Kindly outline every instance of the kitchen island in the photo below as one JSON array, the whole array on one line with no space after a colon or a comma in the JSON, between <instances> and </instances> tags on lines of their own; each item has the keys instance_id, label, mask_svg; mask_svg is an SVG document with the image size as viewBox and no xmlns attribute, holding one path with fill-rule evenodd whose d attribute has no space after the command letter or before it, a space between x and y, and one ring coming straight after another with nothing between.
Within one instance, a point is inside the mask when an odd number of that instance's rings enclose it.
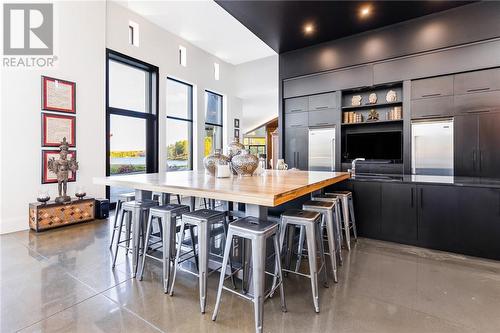
<instances>
[{"instance_id":1,"label":"kitchen island","mask_svg":"<svg viewBox=\"0 0 500 333\"><path fill-rule=\"evenodd\" d=\"M151 192L156 192L219 200L226 202L235 202L244 203L246 207L245 212L247 216L253 216L263 220L267 219L267 208L277 206L345 180L349 178L350 174L346 172L331 172L284 170L266 170L262 176L219 178L208 175L203 171L185 171L162 173L124 175L94 178L94 183L104 185L135 189L137 201L143 198L151 198ZM133 275L135 276L138 248L137 244L133 241ZM139 231L139 214L134 214L133 234L137 235ZM133 240L137 237L133 236Z\"/></svg>"}]
</instances>

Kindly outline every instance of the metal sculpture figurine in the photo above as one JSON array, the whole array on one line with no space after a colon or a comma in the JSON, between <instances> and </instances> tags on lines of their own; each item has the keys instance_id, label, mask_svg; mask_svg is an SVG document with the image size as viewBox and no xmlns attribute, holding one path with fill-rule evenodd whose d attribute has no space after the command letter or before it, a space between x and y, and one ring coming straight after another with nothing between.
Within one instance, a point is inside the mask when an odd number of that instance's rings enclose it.
<instances>
[{"instance_id":1,"label":"metal sculpture figurine","mask_svg":"<svg viewBox=\"0 0 500 333\"><path fill-rule=\"evenodd\" d=\"M76 172L78 169L78 163L74 157L68 160L69 147L65 137L64 137L59 148L60 150L60 158L57 160L53 157L49 159L48 164L48 169L53 172L57 175L58 189L59 196L55 198L55 202L64 202L71 201L70 196L67 196L67 189L68 175L69 171Z\"/></svg>"}]
</instances>

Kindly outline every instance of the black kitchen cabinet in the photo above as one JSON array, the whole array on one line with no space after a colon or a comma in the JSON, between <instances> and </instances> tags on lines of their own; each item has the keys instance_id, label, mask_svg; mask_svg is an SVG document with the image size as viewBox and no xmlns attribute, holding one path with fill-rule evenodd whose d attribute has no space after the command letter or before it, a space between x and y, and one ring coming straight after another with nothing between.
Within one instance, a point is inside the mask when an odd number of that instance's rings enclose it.
<instances>
[{"instance_id":1,"label":"black kitchen cabinet","mask_svg":"<svg viewBox=\"0 0 500 333\"><path fill-rule=\"evenodd\" d=\"M483 113L478 116L479 142L479 172L482 177L500 177L500 113Z\"/></svg>"},{"instance_id":2,"label":"black kitchen cabinet","mask_svg":"<svg viewBox=\"0 0 500 333\"><path fill-rule=\"evenodd\" d=\"M493 259L500 260L500 189L493 189L465 187L460 189L458 197L458 214L460 217L460 226L458 232L458 237L460 240L460 248L458 252L471 255Z\"/></svg>"},{"instance_id":3,"label":"black kitchen cabinet","mask_svg":"<svg viewBox=\"0 0 500 333\"><path fill-rule=\"evenodd\" d=\"M455 131L454 138L454 151L455 175L462 176L477 176L495 178L500 176L500 155L499 151L500 143L500 112L491 113L486 111L485 113L480 113L456 116L454 122Z\"/></svg>"},{"instance_id":4,"label":"black kitchen cabinet","mask_svg":"<svg viewBox=\"0 0 500 333\"><path fill-rule=\"evenodd\" d=\"M428 118L450 116L454 115L453 100L453 96L446 96L442 97L438 97L413 100L411 100L411 119Z\"/></svg>"},{"instance_id":5,"label":"black kitchen cabinet","mask_svg":"<svg viewBox=\"0 0 500 333\"><path fill-rule=\"evenodd\" d=\"M285 100L285 105L284 109L285 113L287 113L304 112L308 110L308 97L299 97L295 98L290 98Z\"/></svg>"},{"instance_id":6,"label":"black kitchen cabinet","mask_svg":"<svg viewBox=\"0 0 500 333\"><path fill-rule=\"evenodd\" d=\"M468 94L487 91L500 90L500 69L496 68L494 69L483 70L457 74L455 75L454 80L454 95Z\"/></svg>"},{"instance_id":7,"label":"black kitchen cabinet","mask_svg":"<svg viewBox=\"0 0 500 333\"><path fill-rule=\"evenodd\" d=\"M454 117L454 174L458 176L476 176L477 172L478 156L477 152L478 142L478 128L477 115L469 114L471 115L462 115Z\"/></svg>"},{"instance_id":8,"label":"black kitchen cabinet","mask_svg":"<svg viewBox=\"0 0 500 333\"><path fill-rule=\"evenodd\" d=\"M309 96L308 104L310 112L311 111L315 111L319 110L330 109L338 107L337 98L336 100L336 95L333 91L332 93L328 93Z\"/></svg>"},{"instance_id":9,"label":"black kitchen cabinet","mask_svg":"<svg viewBox=\"0 0 500 333\"><path fill-rule=\"evenodd\" d=\"M483 112L490 111L500 110L500 90L498 91L489 91L463 95L455 95L453 104L454 106L454 112L457 114L462 114Z\"/></svg>"},{"instance_id":10,"label":"black kitchen cabinet","mask_svg":"<svg viewBox=\"0 0 500 333\"><path fill-rule=\"evenodd\" d=\"M340 110L336 109L325 109L317 111L309 112L308 117L308 122L309 126L324 126L335 125L338 121Z\"/></svg>"},{"instance_id":11,"label":"black kitchen cabinet","mask_svg":"<svg viewBox=\"0 0 500 333\"><path fill-rule=\"evenodd\" d=\"M416 186L412 184L386 183L382 183L381 188L381 206L380 237L384 240L416 245L417 243L417 201Z\"/></svg>"},{"instance_id":12,"label":"black kitchen cabinet","mask_svg":"<svg viewBox=\"0 0 500 333\"><path fill-rule=\"evenodd\" d=\"M463 222L457 214L458 204L458 195L461 189L461 187L432 185L417 185L418 207L418 245L425 247L440 250L456 252L460 251L460 235L458 231Z\"/></svg>"},{"instance_id":13,"label":"black kitchen cabinet","mask_svg":"<svg viewBox=\"0 0 500 333\"><path fill-rule=\"evenodd\" d=\"M447 76L444 76L425 79L416 80L412 81L411 96L411 100L416 99L436 97L453 95L453 78L452 74Z\"/></svg>"},{"instance_id":14,"label":"black kitchen cabinet","mask_svg":"<svg viewBox=\"0 0 500 333\"><path fill-rule=\"evenodd\" d=\"M357 231L360 236L371 238L380 239L381 207L381 184L376 182L354 182L354 191L353 196L354 203Z\"/></svg>"},{"instance_id":15,"label":"black kitchen cabinet","mask_svg":"<svg viewBox=\"0 0 500 333\"><path fill-rule=\"evenodd\" d=\"M289 127L285 128L285 161L288 165L289 169L293 168L297 168L301 170L308 170L308 128L301 126L294 127Z\"/></svg>"}]
</instances>

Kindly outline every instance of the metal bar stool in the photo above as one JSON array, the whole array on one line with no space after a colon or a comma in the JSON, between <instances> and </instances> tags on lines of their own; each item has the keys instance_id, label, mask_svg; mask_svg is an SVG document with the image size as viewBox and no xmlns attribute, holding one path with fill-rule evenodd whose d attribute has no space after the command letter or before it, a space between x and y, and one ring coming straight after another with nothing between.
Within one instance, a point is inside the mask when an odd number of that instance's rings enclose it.
<instances>
[{"instance_id":1,"label":"metal bar stool","mask_svg":"<svg viewBox=\"0 0 500 333\"><path fill-rule=\"evenodd\" d=\"M336 196L340 198L342 210L342 216L344 223L345 234L347 244L347 248L350 252L350 229L352 228L355 241L357 241L357 234L355 218L354 213L352 191L335 191L331 192L325 194Z\"/></svg>"},{"instance_id":2,"label":"metal bar stool","mask_svg":"<svg viewBox=\"0 0 500 333\"><path fill-rule=\"evenodd\" d=\"M334 220L334 214L335 204L331 202L310 200L303 204L303 210L317 212L322 215L321 230L320 228L321 242L324 238L323 235L323 231L326 226L328 245L328 252L325 254L330 256L334 280L334 282L338 283L336 249L340 244L337 245L336 224L337 224ZM301 233L303 233L304 228L301 228ZM298 255L301 256L301 253Z\"/></svg>"},{"instance_id":3,"label":"metal bar stool","mask_svg":"<svg viewBox=\"0 0 500 333\"><path fill-rule=\"evenodd\" d=\"M218 312L223 289L233 293L245 299L252 301L254 305L256 332L259 333L263 331L263 303L266 298L271 296L279 286L280 292L282 311L286 313L286 307L283 286L280 250L278 242L278 223L266 221L260 221L254 217L245 217L229 224L227 239L225 246L224 254L215 307L212 318L215 322ZM231 277L225 277L225 273L229 258L232 246L233 237L240 237L251 241L252 255L252 264L254 293L253 297L238 292L230 289L224 286L224 280ZM275 257L275 270L274 274L265 271L266 261L266 240L271 237L273 238ZM273 286L270 292L265 296L265 273L274 277ZM238 272L238 270L231 273L232 276Z\"/></svg>"},{"instance_id":4,"label":"metal bar stool","mask_svg":"<svg viewBox=\"0 0 500 333\"><path fill-rule=\"evenodd\" d=\"M328 283L324 255L323 241L320 232L321 214L317 212L294 209L283 212L281 216L281 223L282 231L280 234L280 248L282 248L284 243L285 234L291 232L288 228L304 227L308 251L309 270L309 274L305 274L287 269L283 269L284 272L296 274L304 277L308 277L311 281L312 292L314 307L316 312L319 313L319 302L318 279L318 275L321 271L323 275L323 283L324 287L328 287ZM319 245L320 267L318 268L316 257L317 252L318 254L317 244ZM290 242L287 247L287 252L292 250Z\"/></svg>"},{"instance_id":5,"label":"metal bar stool","mask_svg":"<svg viewBox=\"0 0 500 333\"><path fill-rule=\"evenodd\" d=\"M201 313L205 313L206 303L206 289L208 272L209 250L209 243L210 231L215 223L216 224L222 223L224 227L223 235L225 240L227 234L226 223L226 212L207 209L200 209L182 215L180 234L180 240L178 244L174 268L174 273L170 290L170 295L173 295L177 269L183 269L179 266L181 255L181 251L183 240L184 231L186 227L193 226L197 228L198 257L199 265L198 274L194 273L188 270L184 270L188 273L198 276L199 280L200 307ZM229 259L230 266L232 267L231 259Z\"/></svg>"},{"instance_id":6,"label":"metal bar stool","mask_svg":"<svg viewBox=\"0 0 500 333\"><path fill-rule=\"evenodd\" d=\"M163 274L162 272L164 293L167 293L170 285L171 269L170 270L171 263L175 257L173 254L175 253L175 240L177 219L181 217L181 215L190 211L190 207L186 205L174 204L169 204L149 209L149 217L146 229L146 234L142 259L142 263L139 275L139 280L142 280L145 266L146 257L152 258L161 262L163 267ZM148 247L153 246L157 243L150 244L150 240L152 235L153 223L155 218L161 226L163 233L161 236L161 246L156 248L152 248L153 251L162 248L162 256L159 258L147 253ZM194 240L193 243L192 241L194 252ZM194 238L192 233L191 237Z\"/></svg>"},{"instance_id":7,"label":"metal bar stool","mask_svg":"<svg viewBox=\"0 0 500 333\"><path fill-rule=\"evenodd\" d=\"M341 220L341 215L340 210L341 212L340 200L337 196L326 194L316 194L312 196L312 200L317 201L331 202L334 204L333 217L335 222L335 226L336 232L335 234L337 238L336 239L338 246L336 247L337 253L337 259L340 265L344 264L343 263L342 252L342 242L344 238L342 234Z\"/></svg>"},{"instance_id":8,"label":"metal bar stool","mask_svg":"<svg viewBox=\"0 0 500 333\"><path fill-rule=\"evenodd\" d=\"M129 246L131 239L133 243L140 244L140 240L144 237L140 235L143 230L143 224L147 219L147 215L150 208L158 205L157 201L149 200L145 200L141 201L134 201L124 202L121 208L122 212L118 232L118 237L115 246L115 250L112 268L115 267L119 247L122 247L126 249L126 254L133 249ZM134 214L139 214L140 220L139 231L139 235L131 235L131 228ZM124 223L126 224L127 234L126 239L122 240L122 230ZM133 274L135 277L135 273L138 263L138 255L137 258L133 258L133 264L134 270ZM127 221L124 221L126 214L127 216ZM122 245L123 241L127 244Z\"/></svg>"},{"instance_id":9,"label":"metal bar stool","mask_svg":"<svg viewBox=\"0 0 500 333\"><path fill-rule=\"evenodd\" d=\"M109 248L111 249L113 245L113 243L118 226L119 217L122 213L122 204L125 202L129 202L135 200L135 194L136 193L132 192L131 193L127 193L121 194L119 196L116 204L114 220L112 237L111 239ZM128 229L127 232L128 234Z\"/></svg>"}]
</instances>

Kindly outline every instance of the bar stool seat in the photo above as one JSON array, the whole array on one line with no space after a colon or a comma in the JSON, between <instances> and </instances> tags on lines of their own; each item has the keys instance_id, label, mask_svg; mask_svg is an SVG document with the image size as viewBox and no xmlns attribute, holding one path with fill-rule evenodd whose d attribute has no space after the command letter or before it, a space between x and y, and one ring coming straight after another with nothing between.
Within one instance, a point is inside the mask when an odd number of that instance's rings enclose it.
<instances>
[{"instance_id":1,"label":"bar stool seat","mask_svg":"<svg viewBox=\"0 0 500 333\"><path fill-rule=\"evenodd\" d=\"M324 287L328 287L328 283L325 264L323 242L320 233L321 213L304 210L292 209L284 212L281 216L281 224L282 230L280 234L280 249L283 248L285 236L286 232L290 233L289 227L304 227L306 240L308 249L309 274L304 274L287 269L283 269L284 272L296 274L310 279L311 284L314 308L317 313L319 312L318 274L322 273L323 277L323 283ZM319 245L320 268L318 268L316 257L318 246ZM287 252L290 253L291 242L289 242L287 247Z\"/></svg>"},{"instance_id":2,"label":"bar stool seat","mask_svg":"<svg viewBox=\"0 0 500 333\"><path fill-rule=\"evenodd\" d=\"M177 271L180 267L179 265L183 240L184 231L186 227L193 226L197 228L198 233L197 237L198 249L198 256L199 268L197 274L190 271L185 271L198 276L199 280L200 305L201 313L205 313L206 305L206 291L208 271L209 247L209 239L210 235L209 230L211 229L212 225L222 223L224 230L223 234L225 239L227 234L226 223L226 212L207 209L199 209L182 215L181 221L180 240L178 244L174 268L174 273L170 290L170 295L173 295ZM230 266L232 267L232 261L229 259Z\"/></svg>"},{"instance_id":3,"label":"bar stool seat","mask_svg":"<svg viewBox=\"0 0 500 333\"><path fill-rule=\"evenodd\" d=\"M357 241L357 232L354 212L353 203L353 197L351 191L335 191L333 192L325 193L325 195L335 196L339 198L341 203L342 213L342 219L343 219L347 245L348 250L350 250L350 231L352 228L355 241Z\"/></svg>"},{"instance_id":4,"label":"bar stool seat","mask_svg":"<svg viewBox=\"0 0 500 333\"><path fill-rule=\"evenodd\" d=\"M181 217L183 213L187 213L190 211L190 207L186 205L174 204L168 204L166 205L150 208L149 213L149 217L146 229L146 235L141 267L139 275L139 280L142 280L145 266L146 257L148 257L161 262L163 270L162 274L164 291L166 294L170 285L170 281L171 271L170 267L174 256L171 254L175 253L175 240L177 219ZM148 248L150 245L150 241L152 234L153 222L154 218L158 220L160 227L161 233L160 231L162 254L161 259L147 253ZM193 252L195 252L194 247L194 241L193 244ZM160 248L156 248L152 250L157 250ZM191 237L194 238L192 233Z\"/></svg>"},{"instance_id":5,"label":"bar stool seat","mask_svg":"<svg viewBox=\"0 0 500 333\"><path fill-rule=\"evenodd\" d=\"M280 250L278 242L278 231L279 227L278 223L260 220L254 217L245 217L229 224L227 238L218 289L216 303L212 318L215 322L220 305L222 290L226 290L235 294L254 303L254 314L255 318L256 332L259 333L263 331L263 303L266 298L271 296L278 287L280 288L281 306L283 312L286 312L286 307L282 279ZM239 237L247 239L251 241L253 268L252 266L253 278L253 296L237 292L224 286L225 272L232 246L233 237ZM272 236L274 245L275 257L275 269L274 274L265 271L266 261L266 240ZM265 291L265 274L273 275L273 286L270 292L266 296ZM230 274L236 274L237 270Z\"/></svg>"},{"instance_id":6,"label":"bar stool seat","mask_svg":"<svg viewBox=\"0 0 500 333\"><path fill-rule=\"evenodd\" d=\"M339 242L338 235L339 230L337 228L338 224L336 223L334 214L335 206L335 202L319 201L311 200L303 203L303 209L307 211L313 211L322 214L322 219L320 233L322 241L323 239L323 231L326 226L328 245L328 250L325 254L330 256L334 280L334 282L338 282L337 267L337 248L341 246ZM298 238L303 241L304 228L301 228L301 237ZM301 259L301 251L298 254ZM301 249L303 244L299 244Z\"/></svg>"}]
</instances>

